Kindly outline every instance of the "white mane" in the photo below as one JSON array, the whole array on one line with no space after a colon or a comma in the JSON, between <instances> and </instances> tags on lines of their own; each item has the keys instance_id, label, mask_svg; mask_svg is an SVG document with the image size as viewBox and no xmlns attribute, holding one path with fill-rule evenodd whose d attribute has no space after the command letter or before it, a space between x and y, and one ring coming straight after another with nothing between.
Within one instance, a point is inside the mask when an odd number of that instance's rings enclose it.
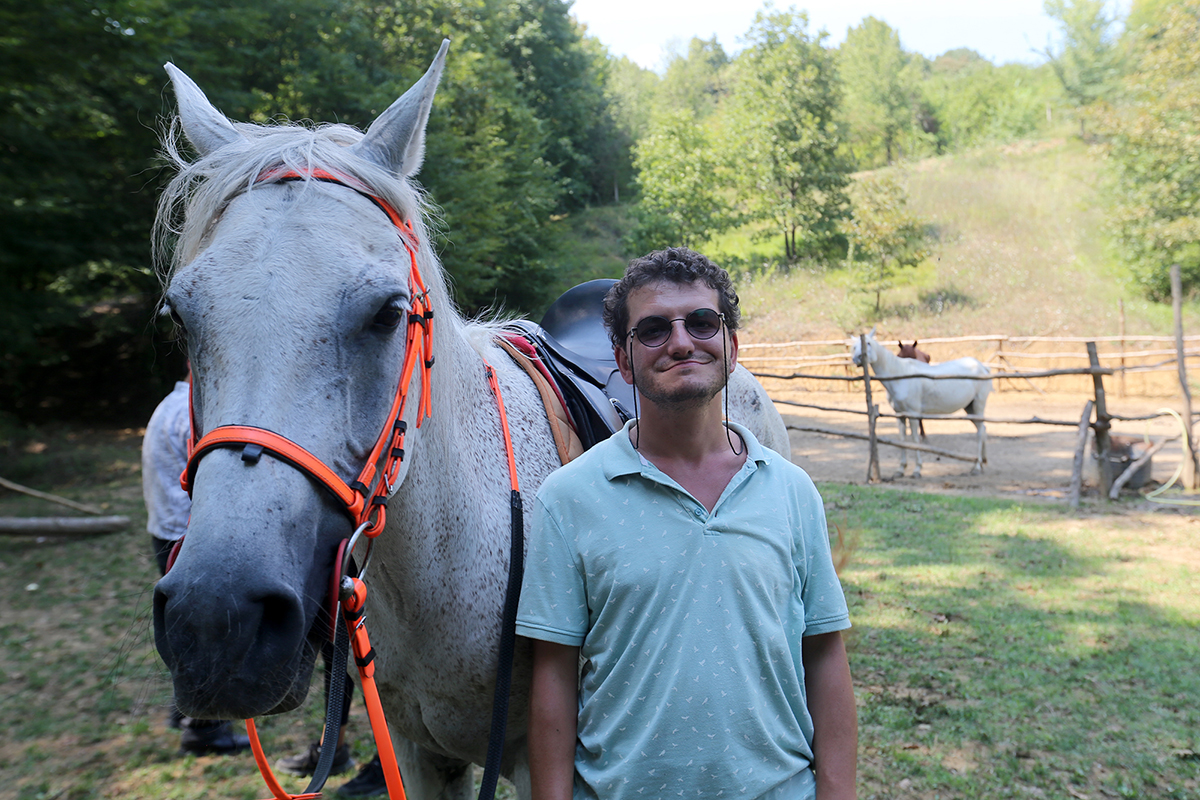
<instances>
[{"instance_id":1,"label":"white mane","mask_svg":"<svg viewBox=\"0 0 1200 800\"><path fill-rule=\"evenodd\" d=\"M292 123L257 124L232 123L244 139L191 162L182 152L181 127L177 117L162 140L163 155L178 170L160 198L153 234L155 265L164 289L176 269L194 259L203 249L206 237L232 197L255 188L255 179L265 170L282 166L299 171L319 169L356 178L396 209L404 219L411 221L419 243L418 262L428 289L439 301L440 317L435 327L435 338L461 325L473 348L485 353L496 332L504 327L506 315L495 315L494 319L469 321L462 318L453 304L447 277L431 246L429 217L437 224L437 211L417 185L355 155L348 147L363 139L364 133L346 124L307 125Z\"/></svg>"},{"instance_id":2,"label":"white mane","mask_svg":"<svg viewBox=\"0 0 1200 800\"><path fill-rule=\"evenodd\" d=\"M411 221L424 251L429 239L425 218L432 211L420 190L408 181L356 155L348 148L362 139L365 134L346 124L305 125L294 123L275 123L268 125L232 123L244 139L191 162L180 150L181 127L177 117L162 140L163 156L178 170L160 198L154 230L154 256L160 277L165 283L177 267L194 259L202 248L206 233L232 197L254 188L255 180L264 170L280 167L301 171L319 169L354 177L398 210L404 219Z\"/></svg>"}]
</instances>

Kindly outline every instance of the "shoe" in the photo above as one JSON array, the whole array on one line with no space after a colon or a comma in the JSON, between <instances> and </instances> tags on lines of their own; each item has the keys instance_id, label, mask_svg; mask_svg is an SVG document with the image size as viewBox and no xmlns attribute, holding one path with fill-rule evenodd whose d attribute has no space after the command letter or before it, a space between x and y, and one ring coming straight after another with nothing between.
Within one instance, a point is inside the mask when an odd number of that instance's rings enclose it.
<instances>
[{"instance_id":1,"label":"shoe","mask_svg":"<svg viewBox=\"0 0 1200 800\"><path fill-rule=\"evenodd\" d=\"M336 793L337 798L364 798L387 794L387 787L379 755L377 754L360 769L357 775L339 788Z\"/></svg>"},{"instance_id":2,"label":"shoe","mask_svg":"<svg viewBox=\"0 0 1200 800\"><path fill-rule=\"evenodd\" d=\"M295 755L281 758L274 764L275 770L300 777L305 777L313 775L316 769L321 752L321 742L313 742L306 751ZM353 769L355 763L351 757L348 745L343 742L335 751L330 774L335 775L343 773Z\"/></svg>"},{"instance_id":3,"label":"shoe","mask_svg":"<svg viewBox=\"0 0 1200 800\"><path fill-rule=\"evenodd\" d=\"M230 721L216 721L200 720L184 717L181 722L182 732L180 753L186 755L231 755L250 748L249 736L234 733Z\"/></svg>"}]
</instances>

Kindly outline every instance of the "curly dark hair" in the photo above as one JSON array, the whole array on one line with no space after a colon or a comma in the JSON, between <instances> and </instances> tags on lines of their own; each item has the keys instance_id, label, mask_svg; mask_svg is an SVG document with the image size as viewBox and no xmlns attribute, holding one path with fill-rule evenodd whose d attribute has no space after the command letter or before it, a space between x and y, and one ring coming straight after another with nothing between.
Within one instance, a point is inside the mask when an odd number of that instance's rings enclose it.
<instances>
[{"instance_id":1,"label":"curly dark hair","mask_svg":"<svg viewBox=\"0 0 1200 800\"><path fill-rule=\"evenodd\" d=\"M652 252L629 263L622 279L611 287L604 300L603 320L614 348L622 349L630 326L628 303L628 295L636 289L655 282L666 281L678 284L690 284L700 280L718 293L718 311L724 315L725 324L731 332L738 330L740 325L739 299L728 273L701 254L684 247L674 247Z\"/></svg>"}]
</instances>

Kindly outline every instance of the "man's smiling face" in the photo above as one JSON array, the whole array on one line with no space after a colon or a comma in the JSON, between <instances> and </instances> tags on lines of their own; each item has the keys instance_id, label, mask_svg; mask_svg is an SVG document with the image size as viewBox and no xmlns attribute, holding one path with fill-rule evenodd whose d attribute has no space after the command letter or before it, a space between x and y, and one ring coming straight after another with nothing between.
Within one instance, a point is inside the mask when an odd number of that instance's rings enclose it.
<instances>
[{"instance_id":1,"label":"man's smiling face","mask_svg":"<svg viewBox=\"0 0 1200 800\"><path fill-rule=\"evenodd\" d=\"M633 328L649 317L659 316L672 321L667 342L655 347L645 345L635 337L626 338L625 348L617 352L617 361L625 380L636 385L643 399L663 408L685 408L703 405L713 399L725 385L728 372L736 362L738 336L729 334L723 323L718 334L709 339L696 339L686 330L682 318L699 309L718 309L719 299L717 291L701 281L686 284L658 281L633 289L628 296L629 319Z\"/></svg>"}]
</instances>

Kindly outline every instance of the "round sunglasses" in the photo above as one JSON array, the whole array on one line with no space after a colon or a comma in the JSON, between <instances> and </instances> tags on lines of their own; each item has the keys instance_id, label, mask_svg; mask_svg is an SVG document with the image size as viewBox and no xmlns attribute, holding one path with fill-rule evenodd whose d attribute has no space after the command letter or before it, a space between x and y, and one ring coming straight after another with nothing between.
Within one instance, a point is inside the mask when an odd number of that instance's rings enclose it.
<instances>
[{"instance_id":1,"label":"round sunglasses","mask_svg":"<svg viewBox=\"0 0 1200 800\"><path fill-rule=\"evenodd\" d=\"M669 319L662 316L648 316L639 321L637 325L630 329L629 336L634 337L646 347L659 347L666 343L670 337L674 322L682 320L686 332L695 340L707 340L712 338L719 332L724 321L724 315L710 308L701 308L693 311L681 318Z\"/></svg>"}]
</instances>

